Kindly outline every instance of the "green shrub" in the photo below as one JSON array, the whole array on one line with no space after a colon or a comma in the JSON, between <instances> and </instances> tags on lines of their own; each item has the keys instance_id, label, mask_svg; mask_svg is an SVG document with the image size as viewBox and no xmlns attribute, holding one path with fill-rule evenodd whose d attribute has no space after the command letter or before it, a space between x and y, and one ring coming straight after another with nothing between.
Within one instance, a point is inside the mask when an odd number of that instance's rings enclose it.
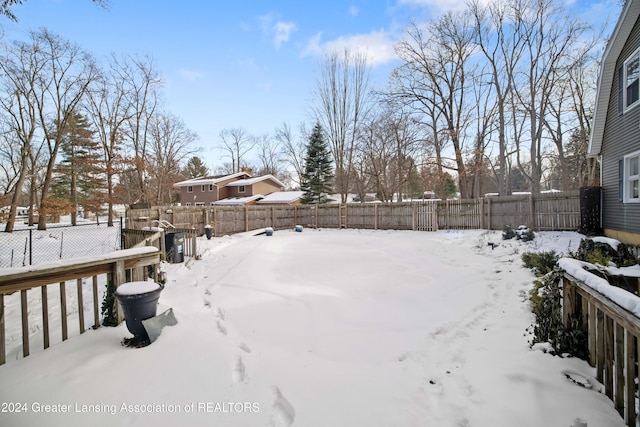
<instances>
[{"instance_id":1,"label":"green shrub","mask_svg":"<svg viewBox=\"0 0 640 427\"><path fill-rule=\"evenodd\" d=\"M535 236L534 232L531 230L527 230L526 232L519 234L518 233L518 238L523 241L526 242L534 240Z\"/></svg>"},{"instance_id":2,"label":"green shrub","mask_svg":"<svg viewBox=\"0 0 640 427\"><path fill-rule=\"evenodd\" d=\"M103 319L102 326L118 326L118 322L116 310L116 304L115 293L116 289L115 285L111 279L107 285L106 291L101 308L101 314L103 315Z\"/></svg>"},{"instance_id":3,"label":"green shrub","mask_svg":"<svg viewBox=\"0 0 640 427\"><path fill-rule=\"evenodd\" d=\"M588 359L588 349L587 330L583 327L582 317L579 312L571 318L568 326L564 325L562 317L562 290L560 284L562 277L562 271L554 270L534 282L534 287L530 293L530 299L535 317L535 322L533 329L534 336L531 344L548 342L552 345L555 354L561 355L566 353L584 359Z\"/></svg>"},{"instance_id":4,"label":"green shrub","mask_svg":"<svg viewBox=\"0 0 640 427\"><path fill-rule=\"evenodd\" d=\"M502 239L505 240L509 240L515 237L516 235L515 230L509 225L505 225L503 229L502 235Z\"/></svg>"},{"instance_id":5,"label":"green shrub","mask_svg":"<svg viewBox=\"0 0 640 427\"><path fill-rule=\"evenodd\" d=\"M550 272L553 271L559 259L559 255L553 250L551 251L541 252L537 253L525 252L521 258L525 267L532 270L537 277L545 275Z\"/></svg>"},{"instance_id":6,"label":"green shrub","mask_svg":"<svg viewBox=\"0 0 640 427\"><path fill-rule=\"evenodd\" d=\"M588 238L582 239L577 252L569 254L573 258L594 264L607 265L612 262L618 267L630 266L638 264L638 258L632 252L629 246L621 242L616 249L605 243L595 241Z\"/></svg>"}]
</instances>

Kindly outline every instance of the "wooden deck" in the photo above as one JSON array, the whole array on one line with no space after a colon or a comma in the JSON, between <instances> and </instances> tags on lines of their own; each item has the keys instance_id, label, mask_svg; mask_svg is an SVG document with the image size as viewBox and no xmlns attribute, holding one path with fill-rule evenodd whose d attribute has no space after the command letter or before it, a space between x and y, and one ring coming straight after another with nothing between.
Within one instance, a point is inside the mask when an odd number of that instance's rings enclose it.
<instances>
[{"instance_id":1,"label":"wooden deck","mask_svg":"<svg viewBox=\"0 0 640 427\"><path fill-rule=\"evenodd\" d=\"M5 315L5 296L20 291L22 331L22 353L25 358L30 354L29 324L27 291L40 286L42 301L42 316L43 348L48 348L50 344L50 315L48 307L48 285L59 284L60 294L60 303L61 335L63 341L68 339L67 308L66 292L69 280L77 285L79 330L81 335L88 329L85 323L83 294L82 290L83 280L90 278L92 283L94 322L92 327L98 327L100 323L100 301L98 301L98 277L105 274L107 282L112 281L116 287L129 280L142 280L147 277L147 266L154 266L153 272L157 272L156 266L160 263L160 252L156 247L151 246L117 251L105 256L84 257L64 260L64 265L60 262L0 270L0 366L6 362ZM118 319L122 322L122 314L118 308Z\"/></svg>"}]
</instances>

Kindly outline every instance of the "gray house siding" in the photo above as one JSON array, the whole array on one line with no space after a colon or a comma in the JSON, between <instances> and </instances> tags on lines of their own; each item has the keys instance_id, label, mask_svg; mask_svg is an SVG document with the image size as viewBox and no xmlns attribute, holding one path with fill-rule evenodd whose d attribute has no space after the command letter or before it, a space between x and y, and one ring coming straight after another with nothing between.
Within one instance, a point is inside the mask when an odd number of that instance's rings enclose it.
<instances>
[{"instance_id":1,"label":"gray house siding","mask_svg":"<svg viewBox=\"0 0 640 427\"><path fill-rule=\"evenodd\" d=\"M619 189L619 161L623 156L640 150L640 105L620 115L618 106L619 94L618 88L619 80L617 71L613 80L607 112L606 124L604 129L602 149L602 175L601 180L603 188L603 213L602 224L604 229L635 233L640 233L640 203L624 203L620 200ZM633 30L617 60L616 71L624 62L640 45L640 19L635 22Z\"/></svg>"}]
</instances>

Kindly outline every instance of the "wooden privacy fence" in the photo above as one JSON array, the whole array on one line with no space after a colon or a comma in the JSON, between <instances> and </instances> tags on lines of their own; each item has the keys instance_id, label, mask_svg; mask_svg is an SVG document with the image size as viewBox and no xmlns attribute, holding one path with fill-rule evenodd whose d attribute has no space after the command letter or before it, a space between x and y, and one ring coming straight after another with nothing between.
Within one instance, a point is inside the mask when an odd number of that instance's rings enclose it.
<instances>
[{"instance_id":1,"label":"wooden privacy fence","mask_svg":"<svg viewBox=\"0 0 640 427\"><path fill-rule=\"evenodd\" d=\"M159 250L163 261L168 260L166 244L166 233L184 233L184 243L183 248L185 256L197 257L197 239L198 233L194 228L186 229L180 229L172 228L165 231L143 230L126 228L122 228L121 233L122 249L127 249L144 246L154 246Z\"/></svg>"},{"instance_id":2,"label":"wooden privacy fence","mask_svg":"<svg viewBox=\"0 0 640 427\"><path fill-rule=\"evenodd\" d=\"M563 321L567 327L572 318L580 318L588 331L589 364L596 368L597 380L605 385L605 393L613 402L616 409L623 418L628 426L636 426L636 400L637 362L640 357L638 345L640 334L640 319L571 275L564 272L563 288Z\"/></svg>"},{"instance_id":3,"label":"wooden privacy fence","mask_svg":"<svg viewBox=\"0 0 640 427\"><path fill-rule=\"evenodd\" d=\"M519 225L526 225L534 230L576 230L580 228L580 191L533 195L519 195L468 200L443 200L391 203L360 203L286 206L216 206L204 207L174 206L143 209L130 209L127 213L127 229L138 229L165 221L184 229L194 229L201 235L206 224L213 226L215 235L219 236L268 227L279 229L293 228L297 225L324 228L388 229L434 231L440 229L491 229L500 230L508 225L515 228Z\"/></svg>"},{"instance_id":4,"label":"wooden privacy fence","mask_svg":"<svg viewBox=\"0 0 640 427\"><path fill-rule=\"evenodd\" d=\"M154 276L156 272L156 267L160 260L160 252L154 246L117 251L105 256L86 257L66 260L64 267L57 263L43 264L36 267L24 267L0 270L0 366L6 362L5 296L20 291L21 319L22 351L24 358L30 354L29 323L29 314L34 308L29 309L28 290L40 287L42 315L40 328L43 334L43 349L50 347L50 316L48 298L48 286L59 285L60 301L61 336L63 341L68 339L69 334L67 298L66 294L68 281L76 281L77 303L80 335L87 330L85 323L83 293L83 279L91 279L91 289L93 297L93 327L100 326L100 303L98 299L98 290L99 276L106 276L104 283L112 282L116 287L129 280L144 280L147 276L147 266L154 266ZM118 307L118 322L123 320L122 313Z\"/></svg>"}]
</instances>

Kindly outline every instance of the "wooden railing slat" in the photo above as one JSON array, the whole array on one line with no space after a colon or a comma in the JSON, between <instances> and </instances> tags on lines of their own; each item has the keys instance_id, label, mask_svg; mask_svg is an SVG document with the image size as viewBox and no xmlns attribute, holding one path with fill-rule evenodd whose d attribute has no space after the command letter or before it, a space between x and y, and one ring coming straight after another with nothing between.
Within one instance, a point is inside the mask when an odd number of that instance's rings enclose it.
<instances>
[{"instance_id":1,"label":"wooden railing slat","mask_svg":"<svg viewBox=\"0 0 640 427\"><path fill-rule=\"evenodd\" d=\"M28 305L27 290L23 289L21 292L21 303L22 325L22 332L23 352L23 356L26 357L30 354L29 338L28 315Z\"/></svg>"},{"instance_id":2,"label":"wooden railing slat","mask_svg":"<svg viewBox=\"0 0 640 427\"><path fill-rule=\"evenodd\" d=\"M43 330L43 345L46 350L50 345L49 325L48 294L48 288L46 285L41 287L42 308Z\"/></svg>"},{"instance_id":3,"label":"wooden railing slat","mask_svg":"<svg viewBox=\"0 0 640 427\"><path fill-rule=\"evenodd\" d=\"M85 332L84 307L83 296L83 278L78 278L76 283L77 291L78 312L79 324L79 329L81 335Z\"/></svg>"},{"instance_id":4,"label":"wooden railing slat","mask_svg":"<svg viewBox=\"0 0 640 427\"><path fill-rule=\"evenodd\" d=\"M64 341L68 339L67 311L66 304L66 282L63 281L59 283L60 289L60 300L61 318L62 340Z\"/></svg>"}]
</instances>

